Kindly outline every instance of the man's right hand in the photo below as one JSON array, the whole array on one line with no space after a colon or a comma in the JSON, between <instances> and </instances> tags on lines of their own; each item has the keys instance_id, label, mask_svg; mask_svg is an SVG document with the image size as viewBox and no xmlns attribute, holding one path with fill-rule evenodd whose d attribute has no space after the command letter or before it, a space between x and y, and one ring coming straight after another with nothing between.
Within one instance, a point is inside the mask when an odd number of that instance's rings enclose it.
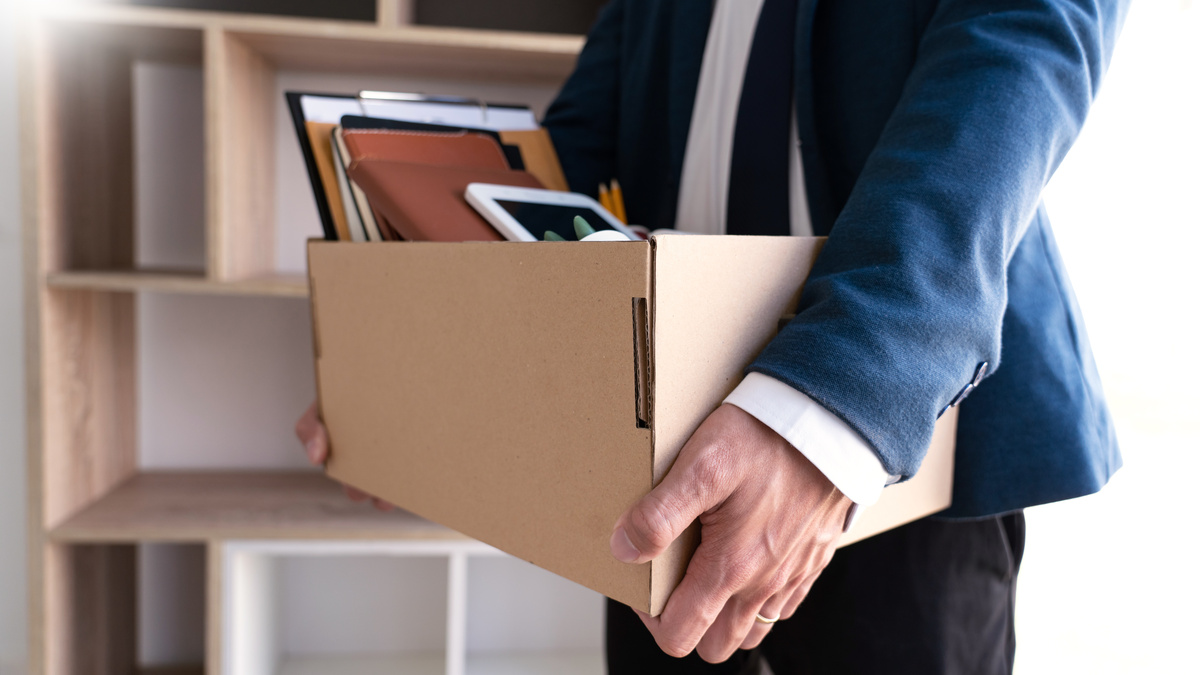
<instances>
[{"instance_id":1,"label":"man's right hand","mask_svg":"<svg viewBox=\"0 0 1200 675\"><path fill-rule=\"evenodd\" d=\"M317 405L315 401L296 423L295 430L296 435L304 445L309 461L315 466L324 466L329 456L329 443L327 431L317 413ZM375 498L357 489L347 485L343 485L345 493L352 501L359 502L370 500L376 508L382 511L389 511L395 509L393 505L381 499Z\"/></svg>"}]
</instances>

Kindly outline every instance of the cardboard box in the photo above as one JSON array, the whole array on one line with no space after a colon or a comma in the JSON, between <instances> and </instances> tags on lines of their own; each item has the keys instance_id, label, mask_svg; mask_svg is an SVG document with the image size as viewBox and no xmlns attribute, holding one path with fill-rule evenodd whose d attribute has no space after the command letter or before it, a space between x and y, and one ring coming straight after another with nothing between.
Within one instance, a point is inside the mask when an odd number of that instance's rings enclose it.
<instances>
[{"instance_id":1,"label":"cardboard box","mask_svg":"<svg viewBox=\"0 0 1200 675\"><path fill-rule=\"evenodd\" d=\"M696 528L656 561L633 567L611 558L608 542L616 518L663 477L690 434L740 381L744 369L777 332L781 318L790 314L824 239L677 235L646 242L534 243L346 243L313 241L308 248L320 404L333 446L328 475L641 610L658 615L684 571L695 544ZM931 451L917 479L886 490L878 505L866 510L844 544L943 509L950 505L955 411L940 420Z\"/></svg>"}]
</instances>

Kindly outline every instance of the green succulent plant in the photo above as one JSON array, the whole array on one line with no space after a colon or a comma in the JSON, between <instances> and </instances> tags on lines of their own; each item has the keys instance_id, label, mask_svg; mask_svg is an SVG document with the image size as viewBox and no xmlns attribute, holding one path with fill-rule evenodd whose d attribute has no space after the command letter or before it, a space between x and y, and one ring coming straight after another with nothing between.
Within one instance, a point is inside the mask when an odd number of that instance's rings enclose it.
<instances>
[{"instance_id":1,"label":"green succulent plant","mask_svg":"<svg viewBox=\"0 0 1200 675\"><path fill-rule=\"evenodd\" d=\"M576 215L573 222L576 235L579 240L581 240L590 235L595 233L595 231L583 217Z\"/></svg>"},{"instance_id":2,"label":"green succulent plant","mask_svg":"<svg viewBox=\"0 0 1200 675\"><path fill-rule=\"evenodd\" d=\"M576 216L573 221L573 226L577 239L581 240L590 235L595 233L595 229L581 216ZM543 241L553 241L558 242L567 240L553 230L547 230L543 236Z\"/></svg>"}]
</instances>

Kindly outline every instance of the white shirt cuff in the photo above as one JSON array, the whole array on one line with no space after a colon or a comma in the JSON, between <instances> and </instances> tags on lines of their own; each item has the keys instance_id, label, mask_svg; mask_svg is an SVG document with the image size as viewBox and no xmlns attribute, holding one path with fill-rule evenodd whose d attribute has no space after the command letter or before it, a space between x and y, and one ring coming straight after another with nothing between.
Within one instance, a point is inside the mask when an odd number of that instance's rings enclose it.
<instances>
[{"instance_id":1,"label":"white shirt cuff","mask_svg":"<svg viewBox=\"0 0 1200 675\"><path fill-rule=\"evenodd\" d=\"M799 451L815 466L849 499L860 506L869 506L876 502L885 486L897 481L899 477L889 475L871 446L845 422L803 393L780 381L760 373L750 373L725 400L755 417L784 438Z\"/></svg>"}]
</instances>

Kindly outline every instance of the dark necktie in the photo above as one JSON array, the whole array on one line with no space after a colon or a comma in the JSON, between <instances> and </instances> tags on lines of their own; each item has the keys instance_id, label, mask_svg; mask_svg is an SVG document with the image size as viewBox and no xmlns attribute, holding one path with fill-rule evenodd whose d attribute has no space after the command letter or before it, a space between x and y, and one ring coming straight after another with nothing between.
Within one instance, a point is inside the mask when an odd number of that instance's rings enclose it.
<instances>
[{"instance_id":1,"label":"dark necktie","mask_svg":"<svg viewBox=\"0 0 1200 675\"><path fill-rule=\"evenodd\" d=\"M797 0L764 0L747 66L735 125L727 208L727 234L790 235L789 175L791 146L790 141Z\"/></svg>"}]
</instances>

